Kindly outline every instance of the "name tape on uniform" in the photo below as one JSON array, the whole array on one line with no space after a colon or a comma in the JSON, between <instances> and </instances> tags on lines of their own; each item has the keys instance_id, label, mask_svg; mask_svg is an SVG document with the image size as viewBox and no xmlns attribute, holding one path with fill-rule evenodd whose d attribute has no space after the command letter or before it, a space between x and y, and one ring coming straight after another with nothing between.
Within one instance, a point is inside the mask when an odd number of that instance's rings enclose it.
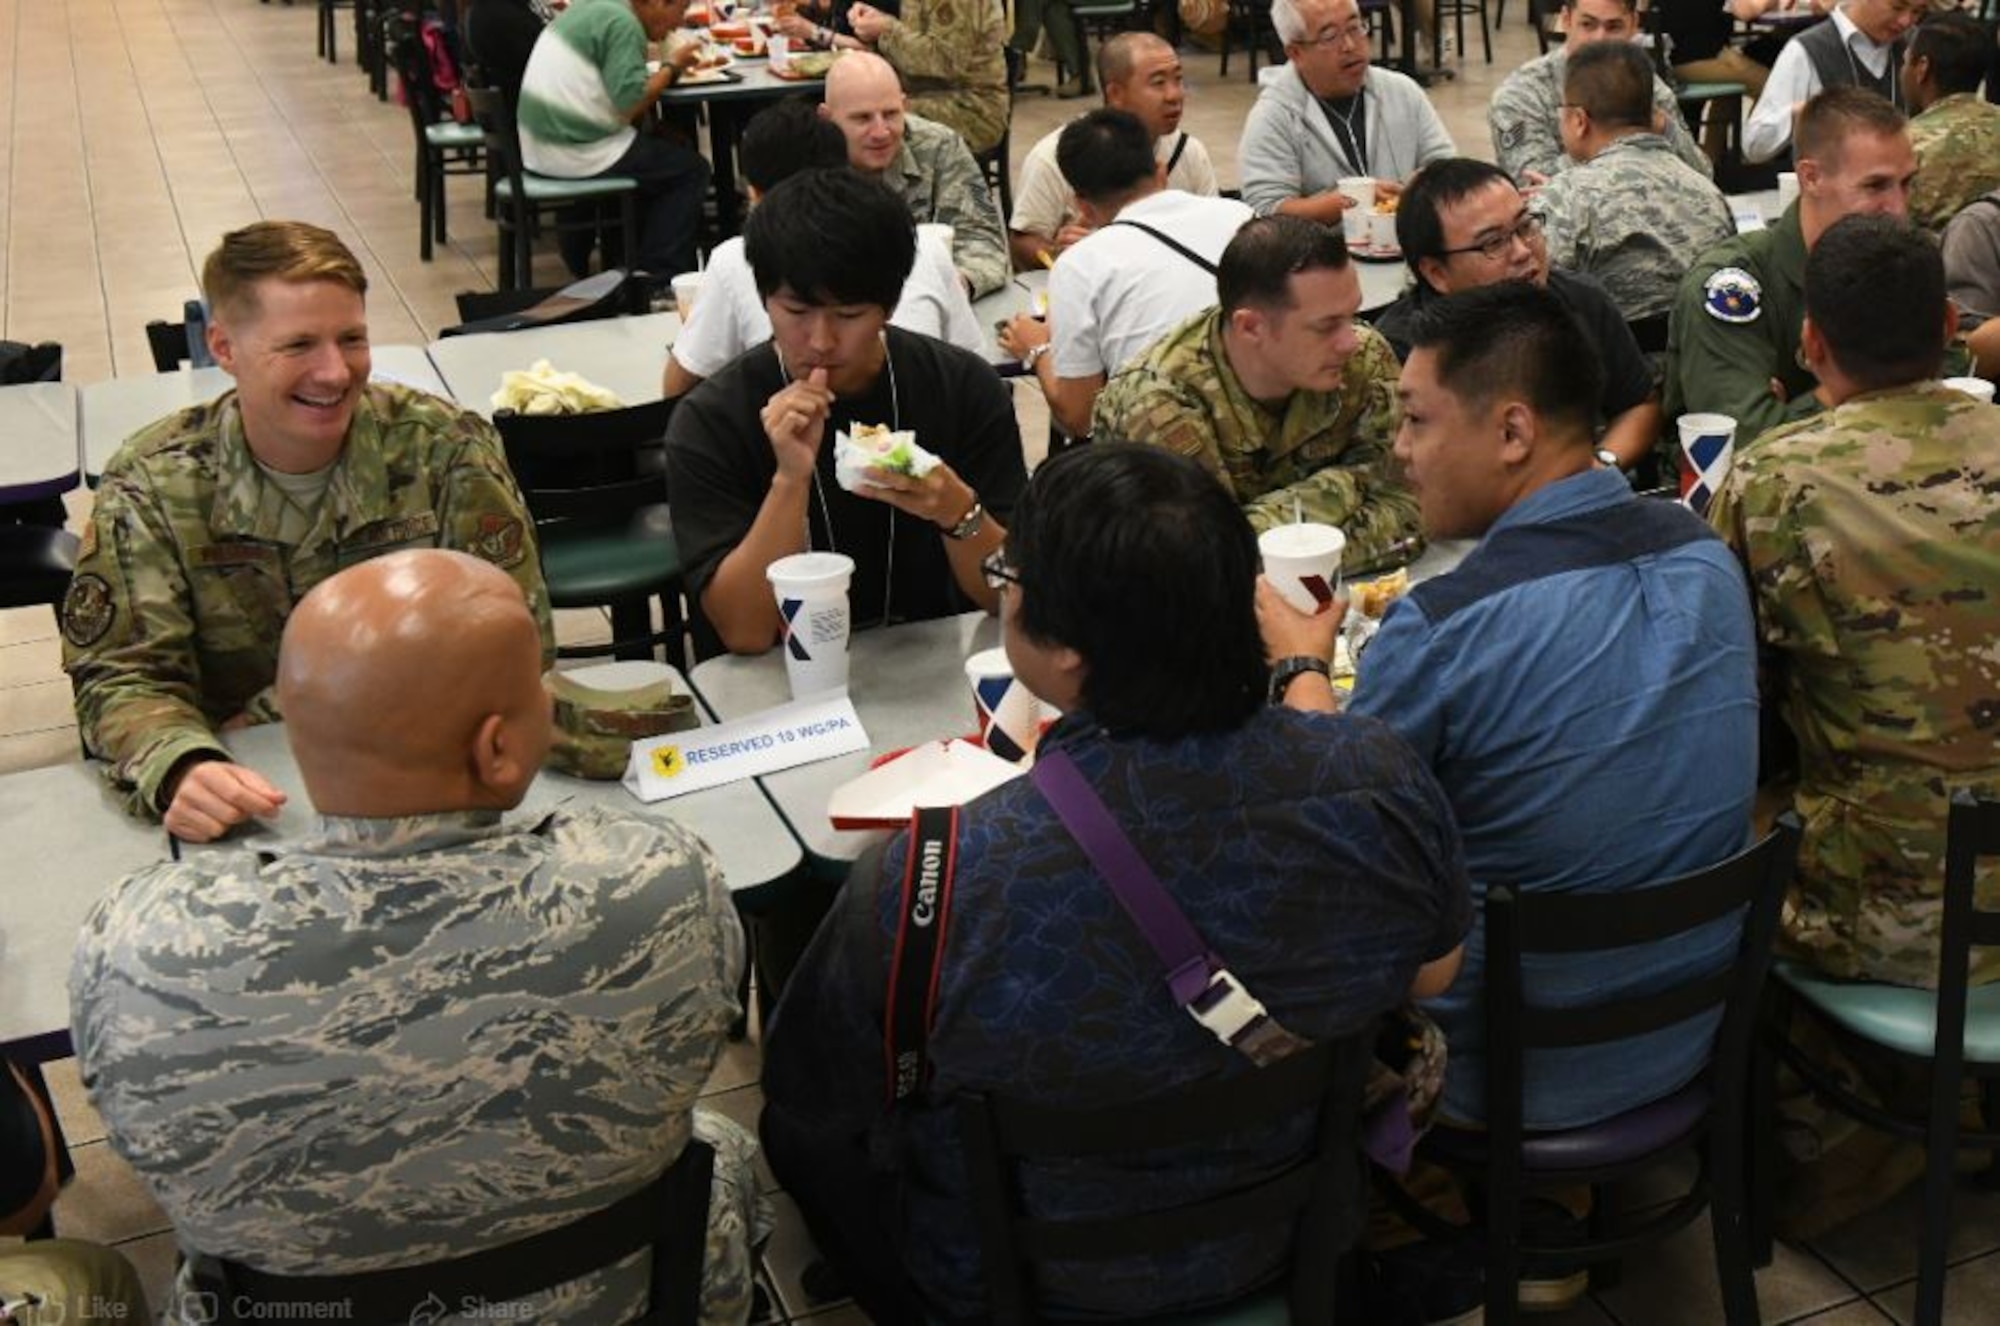
<instances>
[{"instance_id":1,"label":"name tape on uniform","mask_svg":"<svg viewBox=\"0 0 2000 1326\"><path fill-rule=\"evenodd\" d=\"M637 798L648 803L869 748L869 742L850 699L844 694L791 702L746 718L704 728L634 741L623 783Z\"/></svg>"}]
</instances>

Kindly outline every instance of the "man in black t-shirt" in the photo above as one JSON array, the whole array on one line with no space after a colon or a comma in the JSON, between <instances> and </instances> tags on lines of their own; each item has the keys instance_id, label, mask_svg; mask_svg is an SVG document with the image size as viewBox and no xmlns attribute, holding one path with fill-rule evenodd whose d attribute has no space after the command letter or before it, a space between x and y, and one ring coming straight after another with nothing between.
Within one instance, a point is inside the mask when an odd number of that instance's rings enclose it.
<instances>
[{"instance_id":1,"label":"man in black t-shirt","mask_svg":"<svg viewBox=\"0 0 2000 1326\"><path fill-rule=\"evenodd\" d=\"M1553 291L1579 321L1604 362L1606 383L1599 399L1600 447L1614 454L1627 470L1647 454L1660 427L1660 407L1652 369L1609 295L1589 278L1551 269L1540 220L1509 176L1492 164L1468 158L1451 158L1425 166L1404 190L1397 217L1397 238L1415 278L1408 292L1371 320L1401 358L1408 359L1412 326L1419 310L1442 296L1510 280L1525 280Z\"/></svg>"},{"instance_id":2,"label":"man in black t-shirt","mask_svg":"<svg viewBox=\"0 0 2000 1326\"><path fill-rule=\"evenodd\" d=\"M765 571L775 559L809 549L841 552L856 562L849 594L857 627L936 617L997 603L979 565L1005 539L1004 523L1027 479L1011 397L989 364L964 350L886 325L915 258L915 225L905 203L877 182L840 167L805 171L779 184L751 214L744 249L773 327L773 340L753 348L684 397L667 432L669 496L696 619L697 649L758 654L778 642L781 619ZM834 479L833 434L862 425L906 431L943 462L921 478L874 469L852 494Z\"/></svg>"}]
</instances>

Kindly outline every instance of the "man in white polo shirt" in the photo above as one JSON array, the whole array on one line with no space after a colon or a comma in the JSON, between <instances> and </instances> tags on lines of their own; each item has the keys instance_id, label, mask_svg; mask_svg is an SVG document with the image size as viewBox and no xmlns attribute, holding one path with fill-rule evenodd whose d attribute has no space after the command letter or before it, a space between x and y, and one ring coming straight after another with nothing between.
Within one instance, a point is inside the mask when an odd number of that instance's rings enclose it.
<instances>
[{"instance_id":1,"label":"man in white polo shirt","mask_svg":"<svg viewBox=\"0 0 2000 1326\"><path fill-rule=\"evenodd\" d=\"M1216 302L1216 266L1223 251L1252 212L1236 200L1200 197L1167 186L1166 167L1155 157L1153 133L1137 116L1122 110L1099 109L1065 126L1058 144L1058 162L1092 231L1066 251L1050 274L1048 322L1020 313L1002 331L1002 348L1018 356L1043 386L1055 423L1069 436L1087 435L1092 408L1108 376L1142 353L1165 332Z\"/></svg>"},{"instance_id":2,"label":"man in white polo shirt","mask_svg":"<svg viewBox=\"0 0 2000 1326\"><path fill-rule=\"evenodd\" d=\"M523 75L517 115L523 165L535 173L569 180L621 175L638 180L641 202L639 253L623 255L627 264L662 277L692 269L708 166L697 152L643 129L657 100L700 55L700 43L681 42L649 76L646 43L666 40L684 20L688 0L604 0L567 7L537 40ZM575 276L586 272L592 238L587 230L560 234L563 258Z\"/></svg>"},{"instance_id":3,"label":"man in white polo shirt","mask_svg":"<svg viewBox=\"0 0 2000 1326\"><path fill-rule=\"evenodd\" d=\"M1217 196L1220 184L1205 145L1180 127L1186 103L1183 64L1175 48L1153 33L1132 31L1118 34L1102 44L1096 61L1105 106L1135 113L1155 137L1155 156L1166 165L1168 186L1194 195ZM1089 232L1057 161L1057 144L1062 131L1058 127L1036 142L1022 162L1016 178L1012 214L1008 219L1010 251L1016 270L1034 270L1046 254L1052 259Z\"/></svg>"}]
</instances>

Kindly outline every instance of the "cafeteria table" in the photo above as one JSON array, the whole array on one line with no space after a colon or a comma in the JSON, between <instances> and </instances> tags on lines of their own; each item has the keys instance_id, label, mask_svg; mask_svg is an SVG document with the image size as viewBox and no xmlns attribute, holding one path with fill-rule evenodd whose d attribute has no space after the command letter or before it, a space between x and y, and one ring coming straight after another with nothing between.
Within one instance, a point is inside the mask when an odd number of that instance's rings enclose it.
<instances>
[{"instance_id":1,"label":"cafeteria table","mask_svg":"<svg viewBox=\"0 0 2000 1326\"><path fill-rule=\"evenodd\" d=\"M453 336L433 342L428 352L451 395L465 408L490 418L494 410L492 400L507 370L527 369L539 360L548 360L554 369L572 371L614 392L628 406L660 400L667 352L681 325L673 311L507 331Z\"/></svg>"},{"instance_id":2,"label":"cafeteria table","mask_svg":"<svg viewBox=\"0 0 2000 1326\"><path fill-rule=\"evenodd\" d=\"M725 237L737 234L741 219L741 200L736 181L735 144L745 121L767 105L794 95L808 96L817 102L824 94L824 78L793 80L777 77L764 57L748 58L738 55L727 72L735 77L721 81L671 87L658 99L660 108L697 107L708 112L713 191L716 200L718 233Z\"/></svg>"},{"instance_id":3,"label":"cafeteria table","mask_svg":"<svg viewBox=\"0 0 2000 1326\"><path fill-rule=\"evenodd\" d=\"M8 442L0 451L0 503L20 503L55 497L77 487L80 480L77 391L72 385L58 382L39 382L0 387L0 430Z\"/></svg>"},{"instance_id":4,"label":"cafeteria table","mask_svg":"<svg viewBox=\"0 0 2000 1326\"><path fill-rule=\"evenodd\" d=\"M233 378L224 370L214 366L108 380L78 387L84 477L94 486L107 463L129 437L151 423L181 409L213 399L234 386ZM424 347L412 345L372 346L372 381L398 383L449 398L451 394Z\"/></svg>"}]
</instances>

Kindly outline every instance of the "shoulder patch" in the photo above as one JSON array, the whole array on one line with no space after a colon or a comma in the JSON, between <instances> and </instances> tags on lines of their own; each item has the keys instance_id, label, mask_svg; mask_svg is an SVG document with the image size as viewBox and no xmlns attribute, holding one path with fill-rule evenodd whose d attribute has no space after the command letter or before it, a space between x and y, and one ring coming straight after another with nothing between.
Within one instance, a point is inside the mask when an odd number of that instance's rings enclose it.
<instances>
[{"instance_id":1,"label":"shoulder patch","mask_svg":"<svg viewBox=\"0 0 2000 1326\"><path fill-rule=\"evenodd\" d=\"M516 516L500 513L481 514L469 551L503 569L511 569L524 559L524 532L522 520Z\"/></svg>"},{"instance_id":2,"label":"shoulder patch","mask_svg":"<svg viewBox=\"0 0 2000 1326\"><path fill-rule=\"evenodd\" d=\"M1755 321L1761 314L1761 286L1754 276L1739 267L1724 267L1711 274L1704 285L1704 307L1710 316L1725 323L1740 324Z\"/></svg>"},{"instance_id":3,"label":"shoulder patch","mask_svg":"<svg viewBox=\"0 0 2000 1326\"><path fill-rule=\"evenodd\" d=\"M61 615L63 632L69 643L78 648L88 648L103 638L112 626L116 613L116 606L108 582L101 576L91 572L73 577L64 597Z\"/></svg>"}]
</instances>

